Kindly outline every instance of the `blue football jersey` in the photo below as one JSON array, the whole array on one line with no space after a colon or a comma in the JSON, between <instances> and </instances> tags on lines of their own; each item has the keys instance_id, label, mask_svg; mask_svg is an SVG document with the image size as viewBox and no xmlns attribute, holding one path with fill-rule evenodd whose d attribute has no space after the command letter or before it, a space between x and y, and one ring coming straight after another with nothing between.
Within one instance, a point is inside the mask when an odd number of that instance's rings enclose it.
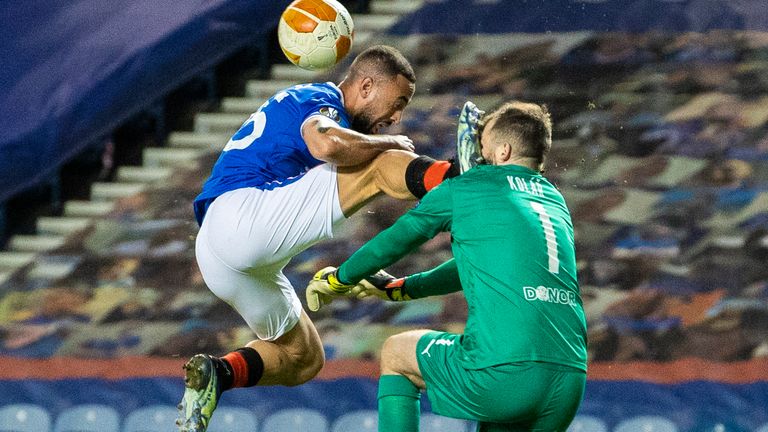
<instances>
[{"instance_id":1,"label":"blue football jersey","mask_svg":"<svg viewBox=\"0 0 768 432\"><path fill-rule=\"evenodd\" d=\"M324 115L334 120L342 127L349 128L350 122L347 114L344 110L341 90L334 83L303 84L288 88L275 94L250 116L228 142L213 168L212 172L193 204L197 222L201 224L208 206L217 197L228 191L248 187L263 189L272 189L290 184L300 178L310 169L324 162L312 156L301 134L301 127L306 119L315 115Z\"/></svg>"}]
</instances>

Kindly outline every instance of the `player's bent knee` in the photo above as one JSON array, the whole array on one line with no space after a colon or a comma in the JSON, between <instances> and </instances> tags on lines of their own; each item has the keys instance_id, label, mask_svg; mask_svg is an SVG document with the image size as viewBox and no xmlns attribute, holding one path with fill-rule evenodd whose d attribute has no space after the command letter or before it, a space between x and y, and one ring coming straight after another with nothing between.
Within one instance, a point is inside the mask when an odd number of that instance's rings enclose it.
<instances>
[{"instance_id":1,"label":"player's bent knee","mask_svg":"<svg viewBox=\"0 0 768 432\"><path fill-rule=\"evenodd\" d=\"M381 354L381 373L396 373L410 376L418 371L418 362L416 358L416 351L419 340L430 330L413 330L393 335L386 339L382 347Z\"/></svg>"},{"instance_id":2,"label":"player's bent knee","mask_svg":"<svg viewBox=\"0 0 768 432\"><path fill-rule=\"evenodd\" d=\"M411 200L415 198L409 189L406 180L406 174L407 168L411 162L418 157L416 154L402 150L389 150L380 154L372 163L372 167L373 180L378 190L393 198L404 200Z\"/></svg>"},{"instance_id":3,"label":"player's bent knee","mask_svg":"<svg viewBox=\"0 0 768 432\"><path fill-rule=\"evenodd\" d=\"M386 158L393 157L409 159L414 159L419 156L415 153L410 151L398 149L390 149L384 151L376 157L379 158L385 157Z\"/></svg>"},{"instance_id":4,"label":"player's bent knee","mask_svg":"<svg viewBox=\"0 0 768 432\"><path fill-rule=\"evenodd\" d=\"M398 367L401 364L400 359L400 354L402 342L403 339L401 334L394 335L387 338L382 346L381 351L380 367L382 373L388 373L399 372Z\"/></svg>"}]
</instances>

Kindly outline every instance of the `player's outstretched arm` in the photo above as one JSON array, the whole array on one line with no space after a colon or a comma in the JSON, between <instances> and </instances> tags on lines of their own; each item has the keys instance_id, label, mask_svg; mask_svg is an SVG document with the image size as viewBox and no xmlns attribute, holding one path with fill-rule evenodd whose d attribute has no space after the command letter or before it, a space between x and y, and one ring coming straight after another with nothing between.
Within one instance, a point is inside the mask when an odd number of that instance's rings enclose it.
<instances>
[{"instance_id":1,"label":"player's outstretched arm","mask_svg":"<svg viewBox=\"0 0 768 432\"><path fill-rule=\"evenodd\" d=\"M351 290L350 295L357 298L375 297L391 301L404 301L432 296L449 294L462 289L457 267L454 258L433 269L402 278L397 278L382 270L371 276L367 277L360 282Z\"/></svg>"},{"instance_id":2,"label":"player's outstretched arm","mask_svg":"<svg viewBox=\"0 0 768 432\"><path fill-rule=\"evenodd\" d=\"M414 147L410 138L402 135L367 135L340 126L332 120L320 115L308 118L302 127L302 136L312 156L320 160L340 166L354 166L370 161L383 151L394 149L413 151Z\"/></svg>"},{"instance_id":3,"label":"player's outstretched arm","mask_svg":"<svg viewBox=\"0 0 768 432\"><path fill-rule=\"evenodd\" d=\"M391 275L384 270L380 270L375 274L365 278L358 283L350 292L350 296L360 299L370 297L375 297L389 301L407 301L412 299L404 289L405 278L397 278Z\"/></svg>"},{"instance_id":4,"label":"player's outstretched arm","mask_svg":"<svg viewBox=\"0 0 768 432\"><path fill-rule=\"evenodd\" d=\"M451 218L450 196L450 185L443 188L438 187L434 189L423 198L420 205L399 218L392 226L380 233L364 245L334 271L333 275L338 283L350 287L350 289L382 268L390 265L413 251L440 232L449 230ZM435 280L445 277L452 277L454 282L449 285L454 292L460 288L455 262L451 261L437 268L445 267L436 272ZM428 283L432 283L430 278L426 278ZM328 299L333 299L332 294ZM390 292L394 298L394 292Z\"/></svg>"},{"instance_id":5,"label":"player's outstretched arm","mask_svg":"<svg viewBox=\"0 0 768 432\"><path fill-rule=\"evenodd\" d=\"M323 306L332 302L334 298L344 296L351 296L352 289L363 279L365 274L373 274L378 264L388 266L411 250L415 249L429 239L411 231L408 226L404 224L405 230L409 232L405 236L397 229L398 223L381 233L355 253L345 264L348 264L354 257L351 275L355 282L350 282L339 276L339 270L334 267L327 267L317 272L306 288L306 297L308 306L311 311L317 311Z\"/></svg>"}]
</instances>

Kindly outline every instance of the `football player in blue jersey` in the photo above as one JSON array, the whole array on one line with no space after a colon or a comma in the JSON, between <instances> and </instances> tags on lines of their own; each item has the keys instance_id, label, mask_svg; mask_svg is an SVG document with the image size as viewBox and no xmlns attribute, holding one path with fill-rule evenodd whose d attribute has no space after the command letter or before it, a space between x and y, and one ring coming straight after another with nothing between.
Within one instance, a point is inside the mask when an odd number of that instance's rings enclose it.
<instances>
[{"instance_id":1,"label":"football player in blue jersey","mask_svg":"<svg viewBox=\"0 0 768 432\"><path fill-rule=\"evenodd\" d=\"M231 388L258 385L299 385L313 378L324 365L324 351L319 335L282 270L292 257L324 238L331 237L335 226L381 193L400 199L418 199L444 179L460 173L457 164L415 155L412 141L407 136L380 134L386 127L398 123L415 90L415 73L406 58L391 46L374 46L357 55L339 86L331 82L299 85L278 92L253 113L226 145L193 207L200 229L196 242L196 259L208 288L238 311L258 338L221 358L200 353L185 363L186 387L177 423L182 431L205 431L222 392Z\"/></svg>"}]
</instances>

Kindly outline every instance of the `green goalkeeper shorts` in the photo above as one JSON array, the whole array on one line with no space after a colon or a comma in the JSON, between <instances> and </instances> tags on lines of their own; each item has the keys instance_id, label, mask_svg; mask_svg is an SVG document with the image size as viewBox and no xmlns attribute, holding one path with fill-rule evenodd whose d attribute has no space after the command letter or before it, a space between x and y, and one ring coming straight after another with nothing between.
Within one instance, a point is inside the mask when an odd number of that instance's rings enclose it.
<instances>
[{"instance_id":1,"label":"green goalkeeper shorts","mask_svg":"<svg viewBox=\"0 0 768 432\"><path fill-rule=\"evenodd\" d=\"M461 335L442 332L430 332L421 337L417 345L418 364L427 389L427 394L434 412L446 416L480 421L480 431L565 431L573 419L581 402L586 382L586 373L572 367L540 362L521 362L504 364L476 370L465 369L460 364L456 347L460 344Z\"/></svg>"}]
</instances>

